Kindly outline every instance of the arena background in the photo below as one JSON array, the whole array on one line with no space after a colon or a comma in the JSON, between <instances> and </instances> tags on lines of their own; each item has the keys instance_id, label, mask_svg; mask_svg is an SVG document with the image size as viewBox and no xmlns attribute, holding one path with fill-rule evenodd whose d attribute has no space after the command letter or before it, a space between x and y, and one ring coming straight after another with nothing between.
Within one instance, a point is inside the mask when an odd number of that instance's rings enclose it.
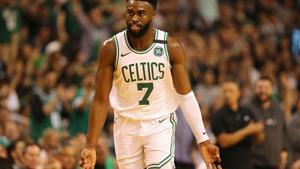
<instances>
[{"instance_id":1,"label":"arena background","mask_svg":"<svg viewBox=\"0 0 300 169\"><path fill-rule=\"evenodd\" d=\"M93 95L95 86L94 77L97 66L97 54L102 42L121 30L125 29L125 0L0 0L0 158L0 169L13 163L17 166L25 166L29 168L78 168L79 153L85 141L85 134L87 130L89 106ZM254 84L259 77L267 75L273 82L273 99L277 101L281 108L287 127L293 122L297 121L296 128L300 128L299 118L300 108L300 0L160 0L157 14L153 24L159 28L165 30L180 40L186 52L187 67L193 88L200 104L206 126L210 132L210 116L223 105L221 85L224 81L231 79L239 83L241 92L240 104L248 103L254 95ZM112 131L113 116L111 112L97 147L98 156L96 169L112 169L117 168L114 157ZM289 145L280 156L280 168L290 168L299 169L300 151L300 129L297 135L290 135L288 130L286 134ZM36 143L40 145L41 151L36 153L23 150L29 143ZM195 150L185 158L190 158L198 166L201 162ZM211 141L216 141L211 131ZM276 144L276 139L267 144Z\"/></svg>"}]
</instances>

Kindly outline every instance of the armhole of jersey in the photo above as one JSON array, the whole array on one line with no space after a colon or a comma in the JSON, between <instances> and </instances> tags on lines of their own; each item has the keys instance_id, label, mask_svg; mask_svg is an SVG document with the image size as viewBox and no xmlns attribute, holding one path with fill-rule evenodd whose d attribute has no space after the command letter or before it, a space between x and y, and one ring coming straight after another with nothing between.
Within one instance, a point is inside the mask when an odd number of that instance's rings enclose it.
<instances>
[{"instance_id":1,"label":"armhole of jersey","mask_svg":"<svg viewBox=\"0 0 300 169\"><path fill-rule=\"evenodd\" d=\"M168 44L168 34L169 33L165 32L164 37L164 39L166 42L164 45L165 50L167 59L171 67L170 56L169 58L168 46L167 48Z\"/></svg>"},{"instance_id":2,"label":"armhole of jersey","mask_svg":"<svg viewBox=\"0 0 300 169\"><path fill-rule=\"evenodd\" d=\"M114 70L116 70L118 65L119 57L119 46L118 41L116 36L113 36L113 37L115 44L115 51L116 53L114 66Z\"/></svg>"}]
</instances>

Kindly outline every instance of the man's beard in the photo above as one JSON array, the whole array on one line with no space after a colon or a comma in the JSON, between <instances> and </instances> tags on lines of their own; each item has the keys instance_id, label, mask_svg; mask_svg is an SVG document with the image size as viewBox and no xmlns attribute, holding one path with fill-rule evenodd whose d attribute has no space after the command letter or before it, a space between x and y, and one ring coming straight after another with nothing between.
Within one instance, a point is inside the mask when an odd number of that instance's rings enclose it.
<instances>
[{"instance_id":1,"label":"man's beard","mask_svg":"<svg viewBox=\"0 0 300 169\"><path fill-rule=\"evenodd\" d=\"M127 31L130 35L131 37L135 38L139 38L145 35L145 34L148 30L150 27L150 22L149 22L143 26L138 32L135 32L131 31L130 25L131 24L127 23L127 29L128 27Z\"/></svg>"},{"instance_id":2,"label":"man's beard","mask_svg":"<svg viewBox=\"0 0 300 169\"><path fill-rule=\"evenodd\" d=\"M270 96L266 94L260 94L262 93L258 94L257 93L256 97L260 103L263 103L267 102L271 100L271 96Z\"/></svg>"}]
</instances>

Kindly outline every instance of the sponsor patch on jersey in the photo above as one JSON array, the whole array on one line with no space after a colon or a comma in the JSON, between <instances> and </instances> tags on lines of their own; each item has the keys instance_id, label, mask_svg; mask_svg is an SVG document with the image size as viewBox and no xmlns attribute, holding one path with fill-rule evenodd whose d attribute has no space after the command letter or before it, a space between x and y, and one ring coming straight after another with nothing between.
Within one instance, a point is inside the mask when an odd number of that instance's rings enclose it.
<instances>
[{"instance_id":1,"label":"sponsor patch on jersey","mask_svg":"<svg viewBox=\"0 0 300 169\"><path fill-rule=\"evenodd\" d=\"M154 52L153 52L155 56L159 57L163 55L163 48L159 46L158 46L154 48Z\"/></svg>"}]
</instances>

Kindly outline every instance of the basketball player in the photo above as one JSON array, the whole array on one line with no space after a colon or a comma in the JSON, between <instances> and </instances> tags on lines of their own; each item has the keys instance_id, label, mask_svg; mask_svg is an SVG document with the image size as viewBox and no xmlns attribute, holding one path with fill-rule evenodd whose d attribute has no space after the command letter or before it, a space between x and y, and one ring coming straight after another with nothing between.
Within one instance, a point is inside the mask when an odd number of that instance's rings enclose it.
<instances>
[{"instance_id":1,"label":"basketball player","mask_svg":"<svg viewBox=\"0 0 300 169\"><path fill-rule=\"evenodd\" d=\"M219 152L217 147L210 143L205 129L202 120L200 109L191 88L185 68L185 56L183 48L175 38L168 36L167 32L162 31L154 28L152 24L152 20L155 15L156 11L157 0L127 0L126 4L127 10L127 29L117 34L103 44L100 53L99 65L96 77L96 93L91 108L86 146L81 153L81 166L85 169L93 169L96 158L96 153L95 149L99 133L102 128L108 113L109 99L114 110L115 117L114 132L115 148L118 165L120 169L174 169L174 136L176 121L176 116L174 112L177 108L179 104L199 144L199 150L209 169L217 168L216 163L220 162Z\"/></svg>"}]
</instances>

